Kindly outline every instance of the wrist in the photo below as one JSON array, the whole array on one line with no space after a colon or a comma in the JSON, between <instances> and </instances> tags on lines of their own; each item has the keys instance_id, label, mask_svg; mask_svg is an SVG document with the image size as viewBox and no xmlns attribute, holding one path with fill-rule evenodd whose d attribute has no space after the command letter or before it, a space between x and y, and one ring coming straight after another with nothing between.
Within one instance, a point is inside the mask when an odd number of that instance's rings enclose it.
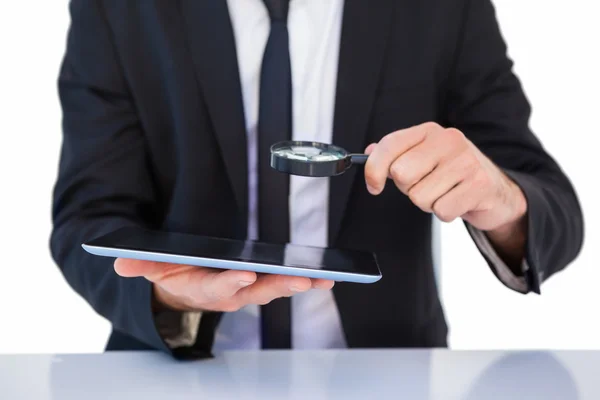
<instances>
[{"instance_id":1,"label":"wrist","mask_svg":"<svg viewBox=\"0 0 600 400\"><path fill-rule=\"evenodd\" d=\"M518 225L522 225L526 217L528 206L526 198L522 190L516 183L509 179L511 190L513 194L513 217L511 221L514 224Z\"/></svg>"},{"instance_id":2,"label":"wrist","mask_svg":"<svg viewBox=\"0 0 600 400\"><path fill-rule=\"evenodd\" d=\"M522 274L521 267L522 261L525 256L525 252L527 237L527 201L521 189L513 182L509 180L509 186L512 194L509 202L509 212L510 216L506 222L500 226L487 232L486 235L500 256L511 269L518 275Z\"/></svg>"},{"instance_id":3,"label":"wrist","mask_svg":"<svg viewBox=\"0 0 600 400\"><path fill-rule=\"evenodd\" d=\"M512 220L494 229L485 232L488 237L493 243L501 245L504 247L521 247L521 245L525 243L527 226L525 216L523 215L516 220Z\"/></svg>"},{"instance_id":4,"label":"wrist","mask_svg":"<svg viewBox=\"0 0 600 400\"><path fill-rule=\"evenodd\" d=\"M522 274L521 267L525 254L528 227L527 224L527 209L528 207L526 198L520 187L506 176L507 188L505 193L509 193L506 197L507 215L506 222L495 228L488 230L485 233L498 254L514 273L518 275Z\"/></svg>"},{"instance_id":5,"label":"wrist","mask_svg":"<svg viewBox=\"0 0 600 400\"><path fill-rule=\"evenodd\" d=\"M520 187L507 176L504 174L505 184L505 188L502 192L504 193L501 209L504 208L503 214L505 215L504 222L496 227L489 230L488 233L498 237L509 237L520 231L525 227L527 211L528 207L526 198Z\"/></svg>"}]
</instances>

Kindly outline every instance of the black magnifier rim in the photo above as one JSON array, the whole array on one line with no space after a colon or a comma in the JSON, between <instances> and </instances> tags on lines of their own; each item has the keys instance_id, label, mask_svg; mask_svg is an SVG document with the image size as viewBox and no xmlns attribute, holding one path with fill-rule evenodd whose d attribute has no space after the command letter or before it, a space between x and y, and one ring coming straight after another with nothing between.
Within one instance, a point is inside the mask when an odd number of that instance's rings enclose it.
<instances>
[{"instance_id":1,"label":"black magnifier rim","mask_svg":"<svg viewBox=\"0 0 600 400\"><path fill-rule=\"evenodd\" d=\"M303 141L284 141L272 145L270 149L271 153L271 159L270 163L271 167L278 171L294 175L313 177L327 177L339 175L346 171L351 165L351 160L348 153L345 149L334 145L317 142ZM308 161L291 159L277 155L276 152L285 148L294 147L292 146L305 147L311 147L343 154L344 156L338 160L312 162Z\"/></svg>"}]
</instances>

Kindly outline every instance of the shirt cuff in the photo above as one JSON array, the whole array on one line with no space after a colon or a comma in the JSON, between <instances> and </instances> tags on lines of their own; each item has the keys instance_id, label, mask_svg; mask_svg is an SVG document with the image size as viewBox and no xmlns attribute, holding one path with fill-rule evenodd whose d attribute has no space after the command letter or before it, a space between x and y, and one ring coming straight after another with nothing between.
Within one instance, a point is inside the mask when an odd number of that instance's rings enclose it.
<instances>
[{"instance_id":1,"label":"shirt cuff","mask_svg":"<svg viewBox=\"0 0 600 400\"><path fill-rule=\"evenodd\" d=\"M195 344L198 334L202 312L188 312L162 311L155 314L155 320L158 332L168 346L172 349L184 347L189 347Z\"/></svg>"},{"instance_id":2,"label":"shirt cuff","mask_svg":"<svg viewBox=\"0 0 600 400\"><path fill-rule=\"evenodd\" d=\"M475 243L479 249L486 257L490 262L492 266L495 270L499 279L508 287L516 291L524 294L529 292L528 284L525 277L516 276L513 272L500 257L495 250L484 232L467 223L466 225ZM525 258L522 262L521 267L524 276L529 269L529 266Z\"/></svg>"}]
</instances>

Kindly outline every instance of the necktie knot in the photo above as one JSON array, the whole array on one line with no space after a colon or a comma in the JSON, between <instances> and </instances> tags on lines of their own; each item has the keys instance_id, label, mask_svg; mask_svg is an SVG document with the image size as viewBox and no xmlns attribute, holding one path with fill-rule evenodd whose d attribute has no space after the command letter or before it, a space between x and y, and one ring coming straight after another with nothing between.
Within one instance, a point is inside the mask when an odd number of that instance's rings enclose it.
<instances>
[{"instance_id":1,"label":"necktie knot","mask_svg":"<svg viewBox=\"0 0 600 400\"><path fill-rule=\"evenodd\" d=\"M287 21L288 12L289 8L289 4L290 0L263 0L266 6L271 20L274 21Z\"/></svg>"}]
</instances>

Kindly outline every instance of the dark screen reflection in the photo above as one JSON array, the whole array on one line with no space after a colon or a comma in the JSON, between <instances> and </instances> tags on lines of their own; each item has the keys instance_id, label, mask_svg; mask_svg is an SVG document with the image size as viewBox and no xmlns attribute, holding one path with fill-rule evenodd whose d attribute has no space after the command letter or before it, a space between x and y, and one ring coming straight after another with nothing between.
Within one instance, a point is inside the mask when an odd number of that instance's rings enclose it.
<instances>
[{"instance_id":1,"label":"dark screen reflection","mask_svg":"<svg viewBox=\"0 0 600 400\"><path fill-rule=\"evenodd\" d=\"M333 271L379 275L377 264L371 253L363 252L287 244L283 245L259 242L207 237L178 233L143 230L136 228L124 228L88 243L93 246L152 252L166 254L222 260L262 263L263 264L311 269L325 269Z\"/></svg>"}]
</instances>

